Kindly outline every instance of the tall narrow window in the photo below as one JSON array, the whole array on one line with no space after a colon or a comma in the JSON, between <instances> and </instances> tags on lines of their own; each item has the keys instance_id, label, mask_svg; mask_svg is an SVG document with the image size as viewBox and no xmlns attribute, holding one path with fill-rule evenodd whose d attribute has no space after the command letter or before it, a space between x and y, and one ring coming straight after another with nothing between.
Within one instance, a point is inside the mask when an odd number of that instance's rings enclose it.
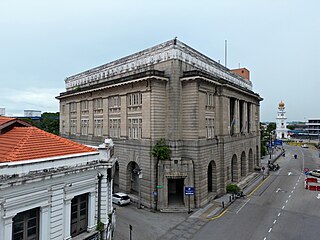
<instances>
[{"instance_id":1,"label":"tall narrow window","mask_svg":"<svg viewBox=\"0 0 320 240\"><path fill-rule=\"evenodd\" d=\"M102 136L103 128L103 119L95 119L94 122L94 135L97 136Z\"/></svg>"},{"instance_id":2,"label":"tall narrow window","mask_svg":"<svg viewBox=\"0 0 320 240\"><path fill-rule=\"evenodd\" d=\"M87 230L88 220L88 194L83 194L73 198L71 202L71 233L70 233L72 237L76 236L83 232Z\"/></svg>"},{"instance_id":3,"label":"tall narrow window","mask_svg":"<svg viewBox=\"0 0 320 240\"><path fill-rule=\"evenodd\" d=\"M33 209L19 213L13 218L12 231L12 239L15 240L39 240L39 208L35 208Z\"/></svg>"},{"instance_id":4,"label":"tall narrow window","mask_svg":"<svg viewBox=\"0 0 320 240\"><path fill-rule=\"evenodd\" d=\"M89 120L87 119L82 119L81 122L81 135L88 135L89 124Z\"/></svg>"},{"instance_id":5,"label":"tall narrow window","mask_svg":"<svg viewBox=\"0 0 320 240\"><path fill-rule=\"evenodd\" d=\"M214 119L212 118L206 118L206 131L207 135L206 133L208 139L214 138Z\"/></svg>"},{"instance_id":6,"label":"tall narrow window","mask_svg":"<svg viewBox=\"0 0 320 240\"><path fill-rule=\"evenodd\" d=\"M129 118L128 121L128 131L129 139L141 139L142 137L142 118Z\"/></svg>"}]
</instances>

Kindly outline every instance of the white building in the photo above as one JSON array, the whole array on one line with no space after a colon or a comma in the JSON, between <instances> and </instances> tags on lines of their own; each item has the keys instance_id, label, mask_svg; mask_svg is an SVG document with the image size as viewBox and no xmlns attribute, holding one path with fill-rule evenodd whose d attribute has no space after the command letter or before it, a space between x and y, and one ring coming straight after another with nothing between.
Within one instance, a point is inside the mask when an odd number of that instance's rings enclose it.
<instances>
[{"instance_id":1,"label":"white building","mask_svg":"<svg viewBox=\"0 0 320 240\"><path fill-rule=\"evenodd\" d=\"M319 143L320 135L320 118L309 118L307 122L306 121L306 126L307 126L306 130L310 139L317 139Z\"/></svg>"},{"instance_id":2,"label":"white building","mask_svg":"<svg viewBox=\"0 0 320 240\"><path fill-rule=\"evenodd\" d=\"M92 237L104 236L103 238L111 239L115 218L115 214L112 205L112 188L111 169L115 160L113 156L113 146L111 138L96 149L79 144L43 131L13 118L0 117L0 239L10 240L19 239L63 240L74 239L100 239Z\"/></svg>"},{"instance_id":3,"label":"white building","mask_svg":"<svg viewBox=\"0 0 320 240\"><path fill-rule=\"evenodd\" d=\"M37 110L24 110L24 117L41 117L41 111Z\"/></svg>"},{"instance_id":4,"label":"white building","mask_svg":"<svg viewBox=\"0 0 320 240\"><path fill-rule=\"evenodd\" d=\"M279 139L287 139L288 137L287 120L285 108L285 104L281 101L278 106L278 108L276 120L276 138Z\"/></svg>"}]
</instances>

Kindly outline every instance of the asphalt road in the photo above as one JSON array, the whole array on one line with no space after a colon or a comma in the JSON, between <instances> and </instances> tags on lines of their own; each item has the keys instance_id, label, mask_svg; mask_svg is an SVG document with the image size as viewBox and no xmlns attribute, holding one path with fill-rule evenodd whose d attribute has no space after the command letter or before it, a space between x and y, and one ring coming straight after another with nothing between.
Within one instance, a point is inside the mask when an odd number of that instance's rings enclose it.
<instances>
[{"instance_id":1,"label":"asphalt road","mask_svg":"<svg viewBox=\"0 0 320 240\"><path fill-rule=\"evenodd\" d=\"M276 172L271 172L269 177L246 199L239 199L229 207L227 211L220 217L214 220L210 221L195 234L192 239L255 240L295 240L307 240L320 239L320 228L318 223L320 218L320 193L304 189L304 178L303 170L306 166L311 169L320 168L320 159L317 151L310 149L305 149L298 147L285 146L286 152L286 157L281 157L277 162L280 166L280 170ZM299 155L297 159L292 156L295 154Z\"/></svg>"}]
</instances>

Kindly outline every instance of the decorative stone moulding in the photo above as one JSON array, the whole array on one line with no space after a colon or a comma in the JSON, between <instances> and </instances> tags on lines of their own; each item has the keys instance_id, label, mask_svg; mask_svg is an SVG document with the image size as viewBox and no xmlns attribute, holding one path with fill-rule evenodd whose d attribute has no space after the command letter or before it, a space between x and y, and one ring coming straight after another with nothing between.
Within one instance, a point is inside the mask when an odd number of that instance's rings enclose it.
<instances>
[{"instance_id":1,"label":"decorative stone moulding","mask_svg":"<svg viewBox=\"0 0 320 240\"><path fill-rule=\"evenodd\" d=\"M237 85L247 89L252 90L252 83L238 75L234 74L228 69L220 64L209 58L185 44L177 40L171 40L153 47L131 55L106 64L72 76L65 79L66 91L73 90L79 86L86 86L107 81L111 77L120 74L147 67L151 65L175 59L192 65L197 68L207 72L219 78L222 78Z\"/></svg>"}]
</instances>

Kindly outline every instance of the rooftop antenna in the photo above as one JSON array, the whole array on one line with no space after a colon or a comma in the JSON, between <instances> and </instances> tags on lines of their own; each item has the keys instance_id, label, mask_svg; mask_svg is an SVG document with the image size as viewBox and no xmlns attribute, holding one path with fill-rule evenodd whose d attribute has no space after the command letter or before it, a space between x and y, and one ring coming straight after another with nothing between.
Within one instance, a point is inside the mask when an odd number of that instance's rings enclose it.
<instances>
[{"instance_id":1,"label":"rooftop antenna","mask_svg":"<svg viewBox=\"0 0 320 240\"><path fill-rule=\"evenodd\" d=\"M225 40L225 67L227 67L227 40Z\"/></svg>"}]
</instances>

